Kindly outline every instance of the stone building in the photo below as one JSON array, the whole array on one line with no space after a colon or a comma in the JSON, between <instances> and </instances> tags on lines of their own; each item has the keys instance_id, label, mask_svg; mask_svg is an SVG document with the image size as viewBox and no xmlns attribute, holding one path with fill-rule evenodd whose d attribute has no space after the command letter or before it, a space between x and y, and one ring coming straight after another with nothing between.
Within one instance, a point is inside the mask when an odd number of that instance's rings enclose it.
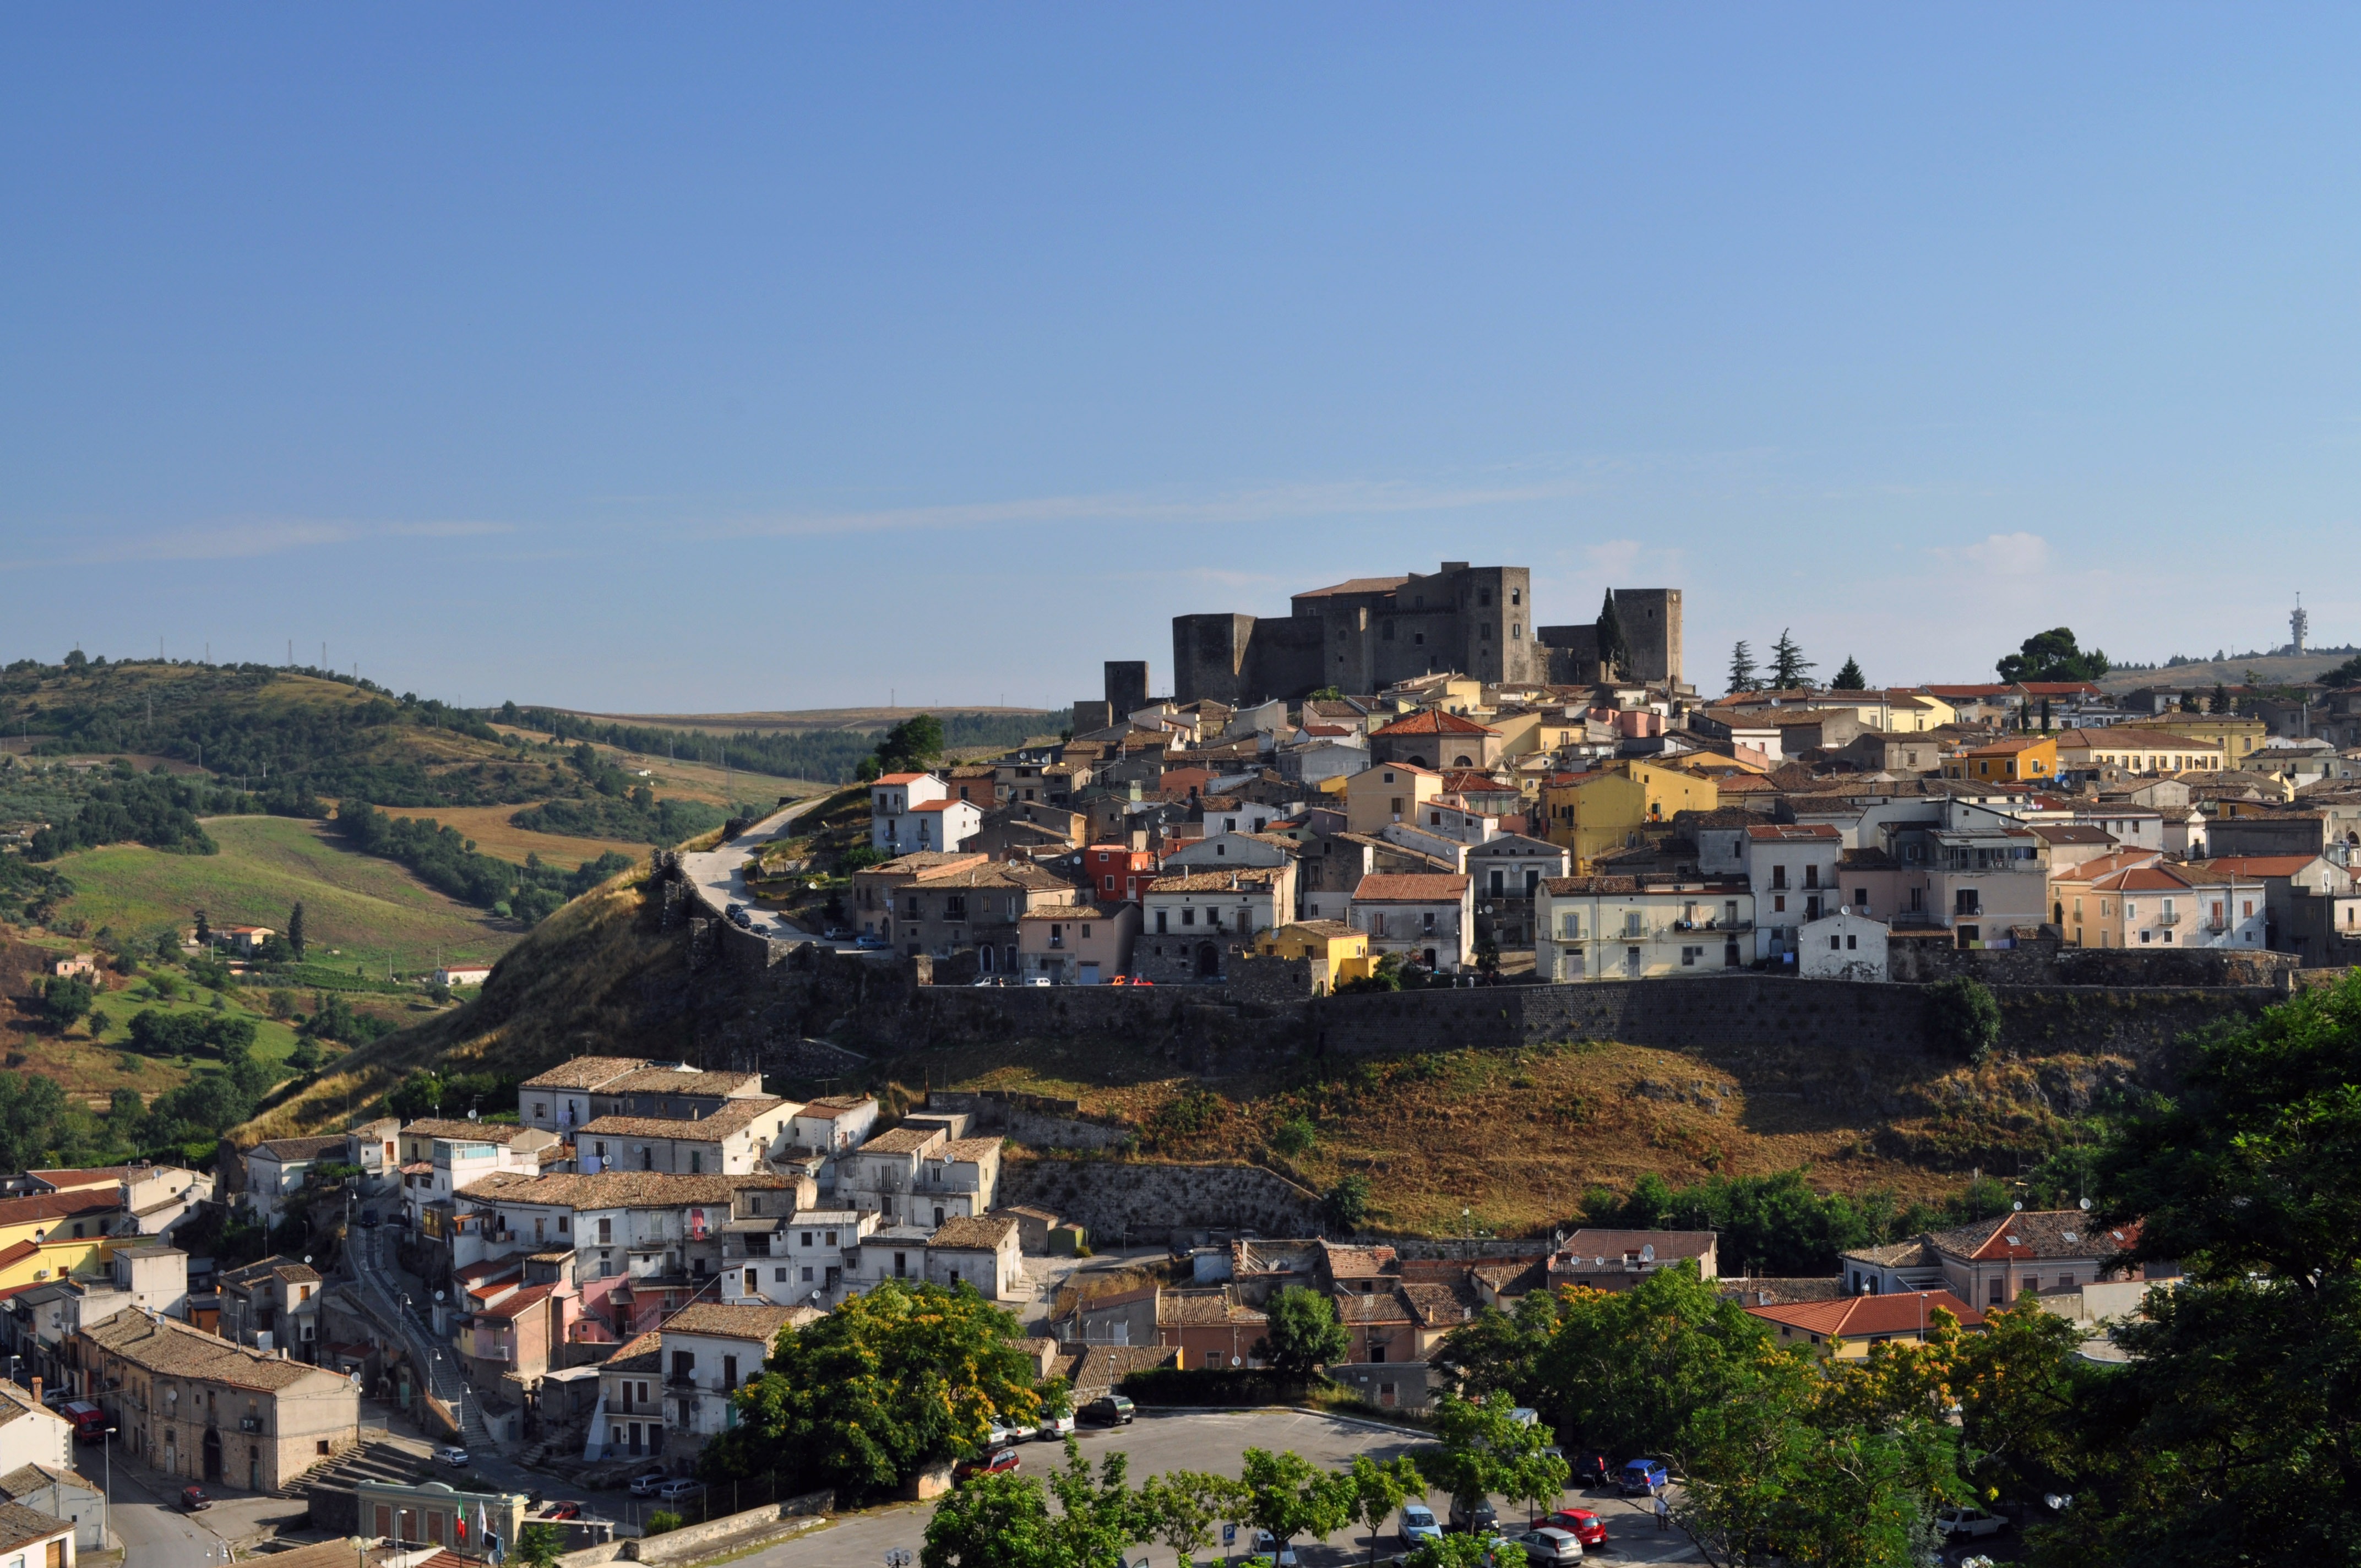
<instances>
[{"instance_id":1,"label":"stone building","mask_svg":"<svg viewBox=\"0 0 2361 1568\"><path fill-rule=\"evenodd\" d=\"M246 1347L168 1319L128 1310L81 1332L82 1364L93 1376L95 1395L132 1457L173 1477L272 1491L358 1442L358 1388L351 1377Z\"/></svg>"}]
</instances>

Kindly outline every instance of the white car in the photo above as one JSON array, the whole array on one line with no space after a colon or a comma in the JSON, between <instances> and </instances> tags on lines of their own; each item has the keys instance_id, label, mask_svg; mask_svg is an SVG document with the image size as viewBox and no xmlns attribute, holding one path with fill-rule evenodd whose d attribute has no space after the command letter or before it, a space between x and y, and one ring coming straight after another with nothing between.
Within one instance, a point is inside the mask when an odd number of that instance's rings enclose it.
<instances>
[{"instance_id":1,"label":"white car","mask_svg":"<svg viewBox=\"0 0 2361 1568\"><path fill-rule=\"evenodd\" d=\"M661 1501L678 1502L702 1497L707 1489L703 1482L691 1478L679 1478L665 1482L658 1488L657 1496Z\"/></svg>"},{"instance_id":2,"label":"white car","mask_svg":"<svg viewBox=\"0 0 2361 1568\"><path fill-rule=\"evenodd\" d=\"M1946 1537L1978 1537L2000 1533L2007 1528L2007 1519L1973 1506L1943 1508L1936 1515L1936 1530Z\"/></svg>"},{"instance_id":3,"label":"white car","mask_svg":"<svg viewBox=\"0 0 2361 1568\"><path fill-rule=\"evenodd\" d=\"M467 1467L471 1462L468 1453L463 1448L456 1446L445 1446L438 1451L437 1456L445 1465L456 1468Z\"/></svg>"},{"instance_id":4,"label":"white car","mask_svg":"<svg viewBox=\"0 0 2361 1568\"><path fill-rule=\"evenodd\" d=\"M628 1484L628 1489L632 1495L642 1497L652 1497L669 1477L667 1472L659 1469L650 1471L632 1477Z\"/></svg>"},{"instance_id":5,"label":"white car","mask_svg":"<svg viewBox=\"0 0 2361 1568\"><path fill-rule=\"evenodd\" d=\"M1400 1514L1400 1537L1406 1548L1413 1549L1421 1542L1439 1541L1444 1532L1430 1508L1421 1502L1404 1505Z\"/></svg>"},{"instance_id":6,"label":"white car","mask_svg":"<svg viewBox=\"0 0 2361 1568\"><path fill-rule=\"evenodd\" d=\"M1279 1542L1268 1530L1257 1530L1254 1534L1253 1550L1256 1554L1270 1558L1278 1568L1299 1568L1299 1559L1290 1542Z\"/></svg>"},{"instance_id":7,"label":"white car","mask_svg":"<svg viewBox=\"0 0 2361 1568\"><path fill-rule=\"evenodd\" d=\"M1038 1440L1046 1442L1060 1442L1076 1432L1076 1418L1071 1411L1062 1415L1046 1416L1041 1419L1036 1431Z\"/></svg>"},{"instance_id":8,"label":"white car","mask_svg":"<svg viewBox=\"0 0 2361 1568\"><path fill-rule=\"evenodd\" d=\"M1027 1434L1021 1428L1004 1424L996 1420L989 1424L987 1444L988 1450L996 1450L1022 1441Z\"/></svg>"}]
</instances>

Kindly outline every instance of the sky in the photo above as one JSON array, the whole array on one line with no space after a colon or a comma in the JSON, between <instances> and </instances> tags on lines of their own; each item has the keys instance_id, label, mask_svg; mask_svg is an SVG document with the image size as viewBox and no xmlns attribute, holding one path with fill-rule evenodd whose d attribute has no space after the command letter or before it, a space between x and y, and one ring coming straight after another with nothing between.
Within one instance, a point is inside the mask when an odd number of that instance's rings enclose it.
<instances>
[{"instance_id":1,"label":"sky","mask_svg":"<svg viewBox=\"0 0 2361 1568\"><path fill-rule=\"evenodd\" d=\"M1099 693L1102 660L1143 657L1164 685L1175 613L1284 613L1293 590L1460 560L1532 567L1538 622L1588 621L1609 586L1683 588L1689 679L1719 691L1731 642L1792 633L1826 675L1852 655L1873 683L1978 680L2027 633L2063 623L2120 662L2277 646L2301 591L2318 646L2361 639L2361 95L2351 89L2361 17L2352 7L1641 5L301 6L12 6L0 28L0 658L93 653L320 663L443 699L669 713L909 703L1057 705Z\"/></svg>"}]
</instances>

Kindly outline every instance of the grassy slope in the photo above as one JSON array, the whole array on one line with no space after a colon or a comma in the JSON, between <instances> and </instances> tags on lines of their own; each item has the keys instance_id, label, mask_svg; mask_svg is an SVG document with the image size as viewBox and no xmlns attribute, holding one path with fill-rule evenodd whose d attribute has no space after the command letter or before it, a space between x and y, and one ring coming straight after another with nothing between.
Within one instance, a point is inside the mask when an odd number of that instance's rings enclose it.
<instances>
[{"instance_id":1,"label":"grassy slope","mask_svg":"<svg viewBox=\"0 0 2361 1568\"><path fill-rule=\"evenodd\" d=\"M510 819L521 807L511 806L472 807L387 807L386 814L391 817L429 818L472 839L480 852L519 864L524 863L528 855L537 855L541 862L570 870L611 850L629 857L646 857L652 847L644 842L559 835L533 831L513 826Z\"/></svg>"},{"instance_id":2,"label":"grassy slope","mask_svg":"<svg viewBox=\"0 0 2361 1568\"><path fill-rule=\"evenodd\" d=\"M92 928L130 932L188 923L200 907L214 925L256 924L282 929L293 903L303 901L310 939L318 952L381 970L390 956L397 969L416 972L436 959L490 961L518 941L517 928L428 889L394 863L336 848L327 826L286 818L249 817L209 819L205 827L222 849L213 857L166 854L134 845L111 846L62 857L54 864L77 888L57 916L60 926L78 916Z\"/></svg>"},{"instance_id":3,"label":"grassy slope","mask_svg":"<svg viewBox=\"0 0 2361 1568\"><path fill-rule=\"evenodd\" d=\"M523 1077L580 1053L681 1055L686 1042L628 1027L647 984L679 981L677 944L655 933L642 908L643 865L569 903L524 937L481 994L465 1005L353 1052L303 1091L236 1131L240 1142L343 1124L346 1108L372 1102L412 1069L430 1066L444 1072L486 1070Z\"/></svg>"},{"instance_id":4,"label":"grassy slope","mask_svg":"<svg viewBox=\"0 0 2361 1568\"><path fill-rule=\"evenodd\" d=\"M2097 683L2103 690L2119 694L2149 686L2245 685L2251 670L2261 685L2306 683L2345 662L2348 655L2308 653L2301 657L2263 657L2194 663L2132 672L2114 671Z\"/></svg>"}]
</instances>

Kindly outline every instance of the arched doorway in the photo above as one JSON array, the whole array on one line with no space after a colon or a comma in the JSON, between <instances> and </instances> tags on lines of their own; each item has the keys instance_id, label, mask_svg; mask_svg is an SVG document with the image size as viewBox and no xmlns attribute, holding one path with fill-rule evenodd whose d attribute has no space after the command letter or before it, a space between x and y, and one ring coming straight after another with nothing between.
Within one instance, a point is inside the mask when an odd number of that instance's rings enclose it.
<instances>
[{"instance_id":1,"label":"arched doorway","mask_svg":"<svg viewBox=\"0 0 2361 1568\"><path fill-rule=\"evenodd\" d=\"M1422 768L1429 768L1430 764L1425 757L1419 755L1414 755L1408 759L1409 765Z\"/></svg>"},{"instance_id":2,"label":"arched doorway","mask_svg":"<svg viewBox=\"0 0 2361 1568\"><path fill-rule=\"evenodd\" d=\"M1220 975L1220 961L1218 948L1211 941L1199 944L1197 955L1197 973L1200 979L1218 979Z\"/></svg>"},{"instance_id":3,"label":"arched doorway","mask_svg":"<svg viewBox=\"0 0 2361 1568\"><path fill-rule=\"evenodd\" d=\"M218 1484L223 1478L223 1458L221 1440L217 1431L209 1427L204 1432L203 1440L203 1475L205 1481Z\"/></svg>"},{"instance_id":4,"label":"arched doorway","mask_svg":"<svg viewBox=\"0 0 2361 1568\"><path fill-rule=\"evenodd\" d=\"M248 1475L247 1483L247 1489L258 1492L262 1490L259 1462L259 1447L250 1447L248 1457Z\"/></svg>"}]
</instances>

